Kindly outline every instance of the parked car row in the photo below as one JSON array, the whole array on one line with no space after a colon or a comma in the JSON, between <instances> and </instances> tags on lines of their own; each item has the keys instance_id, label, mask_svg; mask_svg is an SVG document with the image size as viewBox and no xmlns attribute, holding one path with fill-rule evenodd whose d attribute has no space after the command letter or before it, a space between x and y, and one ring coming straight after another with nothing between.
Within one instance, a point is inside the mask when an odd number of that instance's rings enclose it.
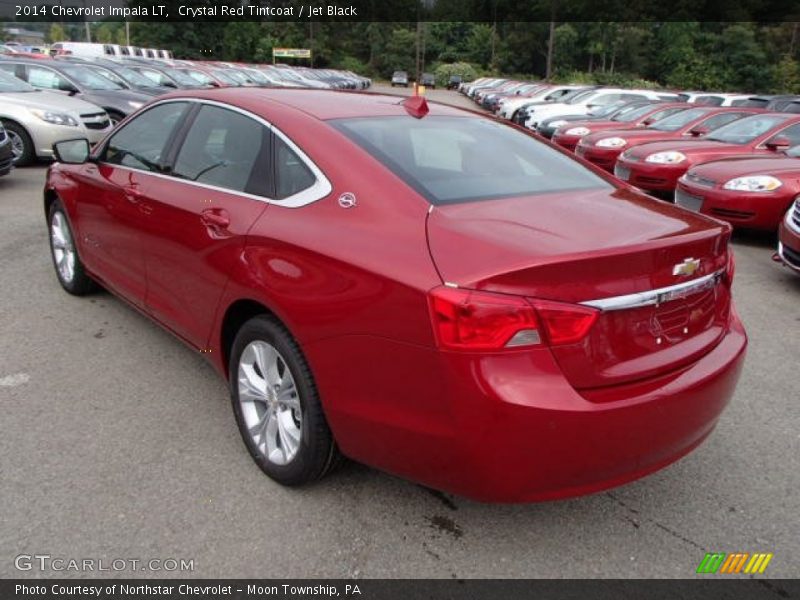
<instances>
[{"instance_id":1,"label":"parked car row","mask_svg":"<svg viewBox=\"0 0 800 600\"><path fill-rule=\"evenodd\" d=\"M776 258L800 273L800 209L797 202L800 189L800 96L790 95L757 96L738 94L628 90L595 86L566 86L486 78L460 86L459 90L487 110L532 130L590 163L641 190L686 208L730 223L733 227L779 232L780 240Z\"/></svg>"},{"instance_id":2,"label":"parked car row","mask_svg":"<svg viewBox=\"0 0 800 600\"><path fill-rule=\"evenodd\" d=\"M348 71L210 61L186 61L114 55L109 53L91 56L84 52L51 57L34 57L14 52L0 56L0 121L4 126L15 166L22 166L35 160L52 158L52 146L55 141L83 136L93 144L101 139L117 123L156 97L176 89L198 89L216 87L272 87L334 89L366 89L372 81ZM97 45L77 44L81 51ZM0 174L3 174L2 148L0 148Z\"/></svg>"}]
</instances>

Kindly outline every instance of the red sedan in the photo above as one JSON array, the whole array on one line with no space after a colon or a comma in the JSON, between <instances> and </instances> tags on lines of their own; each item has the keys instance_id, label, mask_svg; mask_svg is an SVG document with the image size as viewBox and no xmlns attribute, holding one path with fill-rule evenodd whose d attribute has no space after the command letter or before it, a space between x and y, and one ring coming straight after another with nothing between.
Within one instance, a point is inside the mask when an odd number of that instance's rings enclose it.
<instances>
[{"instance_id":1,"label":"red sedan","mask_svg":"<svg viewBox=\"0 0 800 600\"><path fill-rule=\"evenodd\" d=\"M639 188L671 197L679 179L692 165L737 155L758 154L774 155L778 151L800 144L800 115L765 113L736 120L697 140L679 140L638 144L621 154L614 169L616 176Z\"/></svg>"},{"instance_id":2,"label":"red sedan","mask_svg":"<svg viewBox=\"0 0 800 600\"><path fill-rule=\"evenodd\" d=\"M786 265L798 273L800 273L800 201L795 201L794 205L787 212L784 220L780 223L779 230L778 256L783 262Z\"/></svg>"},{"instance_id":3,"label":"red sedan","mask_svg":"<svg viewBox=\"0 0 800 600\"><path fill-rule=\"evenodd\" d=\"M629 111L623 111L608 120L594 120L570 122L558 128L552 138L553 142L573 152L579 141L586 136L609 130L626 130L649 125L677 112L686 110L690 107L685 103L653 103L637 107Z\"/></svg>"},{"instance_id":4,"label":"red sedan","mask_svg":"<svg viewBox=\"0 0 800 600\"><path fill-rule=\"evenodd\" d=\"M320 478L343 455L439 489L486 501L528 501L583 494L622 484L670 464L693 449L710 434L734 390L745 355L746 335L730 299L733 268L729 225L649 198L512 126L450 106L425 104L424 99L311 90L225 89L172 93L142 108L89 153L84 139L58 144L58 162L49 169L44 198L56 275L65 291L78 295L89 293L98 281L205 356L230 383L233 410L247 449L261 470L280 483L297 486Z\"/></svg>"},{"instance_id":5,"label":"red sedan","mask_svg":"<svg viewBox=\"0 0 800 600\"><path fill-rule=\"evenodd\" d=\"M676 139L689 139L705 135L735 120L763 112L759 109L699 107L688 109L662 119L643 128L632 130L617 130L601 132L584 137L576 149L576 154L612 173L619 156L625 149L643 143Z\"/></svg>"},{"instance_id":6,"label":"red sedan","mask_svg":"<svg viewBox=\"0 0 800 600\"><path fill-rule=\"evenodd\" d=\"M675 196L676 203L688 209L701 212L726 221L737 227L761 230L775 231L795 197L800 193L800 159L783 155L774 157L756 157L746 156L704 163L692 168L678 180Z\"/></svg>"}]
</instances>

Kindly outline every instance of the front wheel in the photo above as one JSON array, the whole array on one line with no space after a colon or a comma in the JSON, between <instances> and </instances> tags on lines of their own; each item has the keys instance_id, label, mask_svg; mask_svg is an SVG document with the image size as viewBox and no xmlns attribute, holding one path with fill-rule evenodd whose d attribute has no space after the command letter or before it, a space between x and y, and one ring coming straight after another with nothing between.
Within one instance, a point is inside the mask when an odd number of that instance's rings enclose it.
<instances>
[{"instance_id":1,"label":"front wheel","mask_svg":"<svg viewBox=\"0 0 800 600\"><path fill-rule=\"evenodd\" d=\"M73 234L64 208L60 200L56 200L50 207L48 221L50 233L50 242L51 254L57 277L64 290L73 295L80 296L88 294L96 289L96 283L86 274L83 264L79 258Z\"/></svg>"},{"instance_id":2,"label":"front wheel","mask_svg":"<svg viewBox=\"0 0 800 600\"><path fill-rule=\"evenodd\" d=\"M30 136L24 127L13 122L5 122L4 126L10 139L13 163L17 166L25 166L34 162L36 158L36 154L34 144Z\"/></svg>"},{"instance_id":3,"label":"front wheel","mask_svg":"<svg viewBox=\"0 0 800 600\"><path fill-rule=\"evenodd\" d=\"M229 370L232 405L240 432L252 458L267 475L283 485L298 486L320 479L338 462L339 453L323 412L318 392L310 369L297 343L280 323L267 316L258 316L245 323L237 334L232 349Z\"/></svg>"}]
</instances>

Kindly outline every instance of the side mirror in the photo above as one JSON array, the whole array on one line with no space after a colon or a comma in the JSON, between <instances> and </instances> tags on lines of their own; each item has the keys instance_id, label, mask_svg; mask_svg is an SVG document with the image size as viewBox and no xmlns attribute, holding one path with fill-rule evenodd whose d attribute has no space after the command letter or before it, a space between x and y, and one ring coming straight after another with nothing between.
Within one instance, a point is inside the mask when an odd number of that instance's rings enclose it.
<instances>
[{"instance_id":1,"label":"side mirror","mask_svg":"<svg viewBox=\"0 0 800 600\"><path fill-rule=\"evenodd\" d=\"M688 132L694 137L698 137L703 136L709 133L710 129L707 127L702 126L698 126L693 128Z\"/></svg>"},{"instance_id":2,"label":"side mirror","mask_svg":"<svg viewBox=\"0 0 800 600\"><path fill-rule=\"evenodd\" d=\"M792 145L789 139L783 136L779 135L770 139L770 140L766 142L766 148L772 151L776 151L788 149Z\"/></svg>"},{"instance_id":3,"label":"side mirror","mask_svg":"<svg viewBox=\"0 0 800 600\"><path fill-rule=\"evenodd\" d=\"M653 123L654 121L654 119L652 118L648 118L643 121L642 122L642 126L647 126Z\"/></svg>"},{"instance_id":4,"label":"side mirror","mask_svg":"<svg viewBox=\"0 0 800 600\"><path fill-rule=\"evenodd\" d=\"M57 161L66 164L82 164L88 161L90 150L89 141L83 137L78 139L66 140L53 144L53 151Z\"/></svg>"}]
</instances>

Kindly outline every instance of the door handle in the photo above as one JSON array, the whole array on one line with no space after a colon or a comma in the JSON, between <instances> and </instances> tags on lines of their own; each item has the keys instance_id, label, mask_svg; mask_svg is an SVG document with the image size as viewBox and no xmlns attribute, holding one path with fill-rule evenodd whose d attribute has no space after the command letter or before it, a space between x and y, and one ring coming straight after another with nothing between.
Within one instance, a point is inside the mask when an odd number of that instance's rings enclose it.
<instances>
[{"instance_id":1,"label":"door handle","mask_svg":"<svg viewBox=\"0 0 800 600\"><path fill-rule=\"evenodd\" d=\"M223 209L207 209L202 211L201 215L201 219L204 224L214 229L223 230L227 229L230 224L230 218L228 212Z\"/></svg>"}]
</instances>

